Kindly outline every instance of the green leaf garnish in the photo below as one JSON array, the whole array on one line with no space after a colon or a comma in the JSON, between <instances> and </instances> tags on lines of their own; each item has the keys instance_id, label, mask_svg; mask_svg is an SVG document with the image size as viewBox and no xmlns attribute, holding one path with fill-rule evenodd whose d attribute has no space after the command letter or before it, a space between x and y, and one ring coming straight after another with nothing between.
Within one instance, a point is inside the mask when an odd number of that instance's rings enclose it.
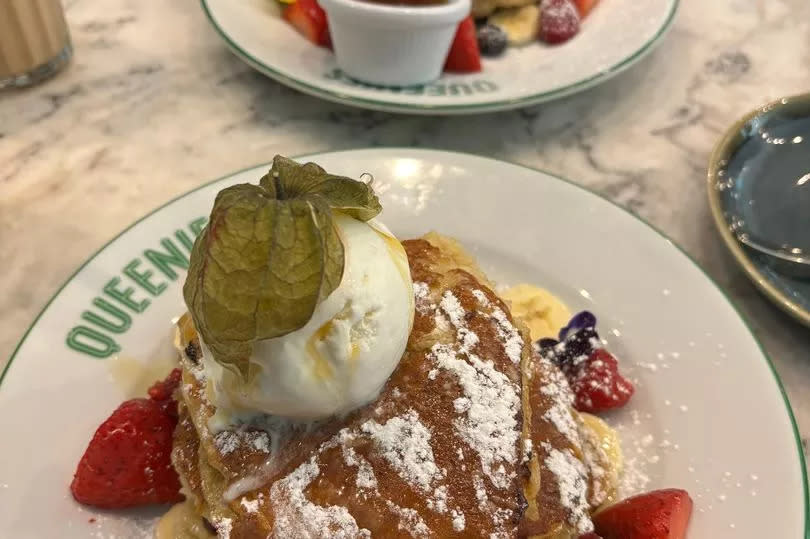
<instances>
[{"instance_id":1,"label":"green leaf garnish","mask_svg":"<svg viewBox=\"0 0 810 539\"><path fill-rule=\"evenodd\" d=\"M303 327L310 319L317 305L339 285L344 271L344 248L333 219L333 211L338 210L365 222L381 212L381 206L372 189L364 183L345 177L331 175L314 163L300 164L281 156L276 156L271 169L260 181L259 185L242 184L224 189L217 195L208 224L195 241L183 293L197 331L217 362L240 373L246 381L251 378L249 359L255 341L278 337Z\"/></svg>"}]
</instances>

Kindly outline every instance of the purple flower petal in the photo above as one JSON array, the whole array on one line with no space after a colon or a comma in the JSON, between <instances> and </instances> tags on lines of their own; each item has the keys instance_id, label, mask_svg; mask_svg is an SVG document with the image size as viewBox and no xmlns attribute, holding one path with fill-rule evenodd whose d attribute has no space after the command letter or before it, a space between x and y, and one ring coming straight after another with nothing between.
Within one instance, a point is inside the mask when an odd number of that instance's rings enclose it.
<instances>
[{"instance_id":1,"label":"purple flower petal","mask_svg":"<svg viewBox=\"0 0 810 539\"><path fill-rule=\"evenodd\" d=\"M575 332L587 328L595 329L597 321L595 315L586 310L578 313L573 316L567 325L562 328L559 333L559 340L562 341L566 339L569 332L573 331Z\"/></svg>"}]
</instances>

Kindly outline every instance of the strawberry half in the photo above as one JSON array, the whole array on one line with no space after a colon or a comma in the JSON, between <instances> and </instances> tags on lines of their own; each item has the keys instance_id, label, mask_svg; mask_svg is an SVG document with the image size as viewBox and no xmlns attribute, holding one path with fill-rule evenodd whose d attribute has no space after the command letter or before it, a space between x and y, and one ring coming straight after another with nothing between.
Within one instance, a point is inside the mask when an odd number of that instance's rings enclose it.
<instances>
[{"instance_id":1,"label":"strawberry half","mask_svg":"<svg viewBox=\"0 0 810 539\"><path fill-rule=\"evenodd\" d=\"M282 14L283 18L293 26L302 35L308 40L317 45L328 48L332 47L327 18L325 12L318 4L316 0L296 0L294 3L285 8Z\"/></svg>"},{"instance_id":2,"label":"strawberry half","mask_svg":"<svg viewBox=\"0 0 810 539\"><path fill-rule=\"evenodd\" d=\"M476 32L475 23L470 15L460 23L458 27L452 44L445 63L444 70L454 72L477 72L481 71L481 57Z\"/></svg>"},{"instance_id":3,"label":"strawberry half","mask_svg":"<svg viewBox=\"0 0 810 539\"><path fill-rule=\"evenodd\" d=\"M585 18L597 4L599 0L574 0L574 2L581 18Z\"/></svg>"},{"instance_id":4,"label":"strawberry half","mask_svg":"<svg viewBox=\"0 0 810 539\"><path fill-rule=\"evenodd\" d=\"M147 399L133 399L123 402L96 431L79 463L70 488L75 499L81 503L102 508L119 508L153 504L175 503L182 500L179 479L171 463L172 435L177 422L176 410L172 411L166 404L175 401Z\"/></svg>"},{"instance_id":5,"label":"strawberry half","mask_svg":"<svg viewBox=\"0 0 810 539\"><path fill-rule=\"evenodd\" d=\"M596 513L593 517L596 533L605 539L684 539L692 511L693 503L688 493L680 489L664 489L643 494L629 498Z\"/></svg>"},{"instance_id":6,"label":"strawberry half","mask_svg":"<svg viewBox=\"0 0 810 539\"><path fill-rule=\"evenodd\" d=\"M574 406L578 411L596 413L624 406L634 394L634 386L619 373L617 359L606 350L600 348L594 350L584 361L568 369L563 368L575 397Z\"/></svg>"},{"instance_id":7,"label":"strawberry half","mask_svg":"<svg viewBox=\"0 0 810 539\"><path fill-rule=\"evenodd\" d=\"M580 25L580 14L577 8L571 0L543 0L540 5L539 38L543 41L550 44L557 44L562 43L568 40L578 33Z\"/></svg>"}]
</instances>

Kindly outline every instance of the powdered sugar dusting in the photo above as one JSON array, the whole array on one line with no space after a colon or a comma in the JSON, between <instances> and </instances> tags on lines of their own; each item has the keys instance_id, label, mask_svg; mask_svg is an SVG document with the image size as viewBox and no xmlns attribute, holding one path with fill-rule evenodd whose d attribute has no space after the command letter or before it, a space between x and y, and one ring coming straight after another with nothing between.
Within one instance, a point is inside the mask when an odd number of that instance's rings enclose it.
<instances>
[{"instance_id":1,"label":"powdered sugar dusting","mask_svg":"<svg viewBox=\"0 0 810 539\"><path fill-rule=\"evenodd\" d=\"M637 457L631 457L624 460L623 472L619 482L618 491L618 497L624 498L638 493L644 491L650 482L650 478L645 472L645 462L641 459Z\"/></svg>"},{"instance_id":2,"label":"powdered sugar dusting","mask_svg":"<svg viewBox=\"0 0 810 539\"><path fill-rule=\"evenodd\" d=\"M473 296L477 299L482 306L486 307L490 307L490 302L488 298L484 292L477 289L472 291Z\"/></svg>"},{"instance_id":3,"label":"powdered sugar dusting","mask_svg":"<svg viewBox=\"0 0 810 539\"><path fill-rule=\"evenodd\" d=\"M464 514L461 511L453 509L451 512L452 523L454 531L459 532L463 531L466 526L466 519Z\"/></svg>"},{"instance_id":4,"label":"powdered sugar dusting","mask_svg":"<svg viewBox=\"0 0 810 539\"><path fill-rule=\"evenodd\" d=\"M230 539L230 535L232 530L232 519L228 518L221 518L219 519L214 519L213 524L217 532L218 537L221 539Z\"/></svg>"},{"instance_id":5,"label":"powdered sugar dusting","mask_svg":"<svg viewBox=\"0 0 810 539\"><path fill-rule=\"evenodd\" d=\"M205 371L201 362L199 365L188 365L187 369L194 377L199 383L204 384L206 381Z\"/></svg>"},{"instance_id":6,"label":"powdered sugar dusting","mask_svg":"<svg viewBox=\"0 0 810 539\"><path fill-rule=\"evenodd\" d=\"M443 485L436 488L433 494L433 498L427 500L427 504L428 508L441 514L446 513L448 508L447 503L448 494L447 487Z\"/></svg>"},{"instance_id":7,"label":"powdered sugar dusting","mask_svg":"<svg viewBox=\"0 0 810 539\"><path fill-rule=\"evenodd\" d=\"M471 403L469 398L464 397L460 397L453 400L454 408L457 413L463 413L469 410Z\"/></svg>"},{"instance_id":8,"label":"powdered sugar dusting","mask_svg":"<svg viewBox=\"0 0 810 539\"><path fill-rule=\"evenodd\" d=\"M222 431L215 436L214 441L217 448L224 456L236 450L239 445L239 441L237 433L233 431Z\"/></svg>"},{"instance_id":9,"label":"powdered sugar dusting","mask_svg":"<svg viewBox=\"0 0 810 539\"><path fill-rule=\"evenodd\" d=\"M372 468L371 468L366 461L365 466L361 466L358 472L356 481L356 485L360 488L376 489L377 486L376 477L374 476Z\"/></svg>"},{"instance_id":10,"label":"powdered sugar dusting","mask_svg":"<svg viewBox=\"0 0 810 539\"><path fill-rule=\"evenodd\" d=\"M543 414L543 418L551 422L557 430L567 437L577 448L580 444L580 436L570 408L562 403L558 400L554 400L552 406Z\"/></svg>"},{"instance_id":11,"label":"powdered sugar dusting","mask_svg":"<svg viewBox=\"0 0 810 539\"><path fill-rule=\"evenodd\" d=\"M466 417L457 419L453 422L461 437L479 456L484 471L498 488L507 488L511 477L500 464L504 462L514 464L517 458L515 445L519 436L516 416L519 409L519 399L516 389L506 375L496 370L491 361L484 361L472 354L468 354L469 363L459 358L454 350L446 345L434 345L430 355L441 368L453 372L457 377L469 404L465 411Z\"/></svg>"},{"instance_id":12,"label":"powdered sugar dusting","mask_svg":"<svg viewBox=\"0 0 810 539\"><path fill-rule=\"evenodd\" d=\"M240 426L233 430L220 431L215 437L215 444L220 436L222 443L226 444L229 449L234 442L237 448L241 446L248 451L260 451L270 455L255 473L242 477L229 485L223 494L224 498L229 501L234 500L240 496L263 485L268 478L285 465L286 459L278 459L278 448L283 447L296 432L307 432L318 427L319 422L296 422L284 417L261 414L249 418L250 422Z\"/></svg>"},{"instance_id":13,"label":"powdered sugar dusting","mask_svg":"<svg viewBox=\"0 0 810 539\"><path fill-rule=\"evenodd\" d=\"M348 447L344 445L342 448L342 452L345 463L350 466L357 467L356 487L363 489L376 489L378 484L373 469L367 460L357 453L352 447Z\"/></svg>"},{"instance_id":14,"label":"powdered sugar dusting","mask_svg":"<svg viewBox=\"0 0 810 539\"><path fill-rule=\"evenodd\" d=\"M224 455L231 453L243 445L258 451L265 453L270 453L270 435L266 432L258 430L225 430L216 434L214 438L214 442L218 450Z\"/></svg>"},{"instance_id":15,"label":"powdered sugar dusting","mask_svg":"<svg viewBox=\"0 0 810 539\"><path fill-rule=\"evenodd\" d=\"M520 364L524 342L518 331L512 324L504 312L497 308L492 311L492 317L498 322L498 333L499 337L503 343L507 354L511 361L515 364Z\"/></svg>"},{"instance_id":16,"label":"powdered sugar dusting","mask_svg":"<svg viewBox=\"0 0 810 539\"><path fill-rule=\"evenodd\" d=\"M240 505L244 508L247 513L257 513L259 506L259 499L249 500L245 498L240 499Z\"/></svg>"},{"instance_id":17,"label":"powdered sugar dusting","mask_svg":"<svg viewBox=\"0 0 810 539\"><path fill-rule=\"evenodd\" d=\"M359 528L355 520L344 506L318 506L307 499L303 491L321 472L314 455L310 460L302 464L286 477L276 482L271 488L270 497L276 515L272 537L282 539L294 536L321 539L339 538L372 537L369 530Z\"/></svg>"},{"instance_id":18,"label":"powdered sugar dusting","mask_svg":"<svg viewBox=\"0 0 810 539\"><path fill-rule=\"evenodd\" d=\"M531 439L525 438L523 445L523 453L522 462L524 463L529 461L531 457L533 448L533 444Z\"/></svg>"},{"instance_id":19,"label":"powdered sugar dusting","mask_svg":"<svg viewBox=\"0 0 810 539\"><path fill-rule=\"evenodd\" d=\"M399 517L398 529L408 532L412 537L421 538L430 536L430 530L417 511L413 509L400 507L390 501L387 501L387 506L393 513Z\"/></svg>"},{"instance_id":20,"label":"powdered sugar dusting","mask_svg":"<svg viewBox=\"0 0 810 539\"><path fill-rule=\"evenodd\" d=\"M561 504L568 510L567 520L581 535L593 531L593 525L590 518L587 496L588 485L586 471L584 466L569 449L561 450L553 448L550 444L543 442L543 447L548 452L544 461L546 466L557 477Z\"/></svg>"},{"instance_id":21,"label":"powdered sugar dusting","mask_svg":"<svg viewBox=\"0 0 810 539\"><path fill-rule=\"evenodd\" d=\"M542 394L550 397L552 404L548 410L543 414L543 418L553 424L557 430L565 436L574 446L579 447L581 443L579 431L570 408L575 398L566 379L560 370L553 366L549 360L538 354L535 358L541 366L543 371L549 379L539 388Z\"/></svg>"},{"instance_id":22,"label":"powdered sugar dusting","mask_svg":"<svg viewBox=\"0 0 810 539\"><path fill-rule=\"evenodd\" d=\"M541 370L545 373L549 381L541 386L540 391L545 395L552 397L554 401L559 401L565 405L572 406L574 401L574 395L563 372L557 368L546 358L540 354L536 354L534 358L542 368Z\"/></svg>"},{"instance_id":23,"label":"powdered sugar dusting","mask_svg":"<svg viewBox=\"0 0 810 539\"><path fill-rule=\"evenodd\" d=\"M476 500L478 501L479 507L483 511L485 511L487 506L488 501L488 497L486 489L483 478L480 476L476 476L473 481L473 483L475 490Z\"/></svg>"},{"instance_id":24,"label":"powdered sugar dusting","mask_svg":"<svg viewBox=\"0 0 810 539\"><path fill-rule=\"evenodd\" d=\"M423 282L413 282L413 289L416 309L422 313L429 312L430 307L428 306L429 296L429 288L427 284Z\"/></svg>"},{"instance_id":25,"label":"powdered sugar dusting","mask_svg":"<svg viewBox=\"0 0 810 539\"><path fill-rule=\"evenodd\" d=\"M263 432L256 432L251 436L249 438L250 442L254 449L266 453L270 453L270 439L268 434Z\"/></svg>"},{"instance_id":26,"label":"powdered sugar dusting","mask_svg":"<svg viewBox=\"0 0 810 539\"><path fill-rule=\"evenodd\" d=\"M506 375L496 369L491 361L485 361L471 352L479 338L466 327L464 320L465 311L452 292L446 291L439 306L456 329L458 340L462 343L459 351L448 345L438 344L434 345L429 356L439 367L456 375L465 397L464 406L456 406L457 413L464 413L465 417L455 419L454 424L462 439L478 454L484 471L497 488L507 488L514 473L507 473L503 463L516 464L518 455L516 446L519 436L517 417L520 407L520 402L517 385L512 383ZM467 362L460 356L467 356Z\"/></svg>"},{"instance_id":27,"label":"powdered sugar dusting","mask_svg":"<svg viewBox=\"0 0 810 539\"><path fill-rule=\"evenodd\" d=\"M443 295L440 303L440 307L449 318L454 327L459 328L464 326L464 321L463 319L465 312L461 304L452 292L448 290Z\"/></svg>"},{"instance_id":28,"label":"powdered sugar dusting","mask_svg":"<svg viewBox=\"0 0 810 539\"><path fill-rule=\"evenodd\" d=\"M405 414L389 419L383 426L372 420L367 421L361 425L361 430L370 435L383 456L399 474L405 480L410 484L426 492L434 481L441 478L441 473L435 463L434 456L430 443L431 433L421 422L418 415L414 410L410 409Z\"/></svg>"}]
</instances>

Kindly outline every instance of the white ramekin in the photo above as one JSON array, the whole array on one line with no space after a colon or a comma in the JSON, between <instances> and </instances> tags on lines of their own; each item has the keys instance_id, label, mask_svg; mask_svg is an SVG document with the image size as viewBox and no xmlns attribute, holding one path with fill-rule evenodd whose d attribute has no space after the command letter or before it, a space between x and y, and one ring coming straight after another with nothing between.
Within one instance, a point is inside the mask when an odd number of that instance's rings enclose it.
<instances>
[{"instance_id":1,"label":"white ramekin","mask_svg":"<svg viewBox=\"0 0 810 539\"><path fill-rule=\"evenodd\" d=\"M389 86L404 86L428 83L439 77L458 25L470 12L472 0L450 0L442 4L424 6L392 5L360 0L317 0L327 14L332 42L339 66L348 76L367 83Z\"/></svg>"}]
</instances>

